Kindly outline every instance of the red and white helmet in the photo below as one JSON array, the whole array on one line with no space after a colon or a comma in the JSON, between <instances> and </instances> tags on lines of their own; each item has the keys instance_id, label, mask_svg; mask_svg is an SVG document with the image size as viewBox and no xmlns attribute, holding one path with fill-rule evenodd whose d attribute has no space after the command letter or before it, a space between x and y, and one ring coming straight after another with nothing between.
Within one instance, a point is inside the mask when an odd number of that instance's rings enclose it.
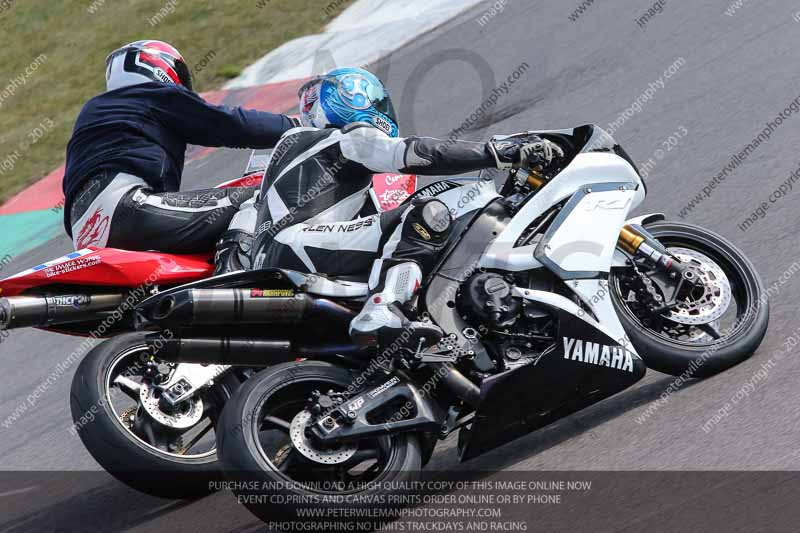
<instances>
[{"instance_id":1,"label":"red and white helmet","mask_svg":"<svg viewBox=\"0 0 800 533\"><path fill-rule=\"evenodd\" d=\"M153 40L141 40L129 44L109 54L106 60L106 72L107 90L111 91L120 88L154 81L181 85L193 91L191 72L181 54L172 46L165 42Z\"/></svg>"}]
</instances>

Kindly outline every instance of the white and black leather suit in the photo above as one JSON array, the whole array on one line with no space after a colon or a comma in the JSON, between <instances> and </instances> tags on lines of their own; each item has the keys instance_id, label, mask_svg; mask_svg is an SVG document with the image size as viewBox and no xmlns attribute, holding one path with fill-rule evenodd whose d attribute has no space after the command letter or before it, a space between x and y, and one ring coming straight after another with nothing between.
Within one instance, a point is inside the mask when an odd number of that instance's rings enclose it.
<instances>
[{"instance_id":1,"label":"white and black leather suit","mask_svg":"<svg viewBox=\"0 0 800 533\"><path fill-rule=\"evenodd\" d=\"M378 215L358 217L369 197L368 192L374 173L395 173L429 175L455 175L497 166L510 161L519 153L519 145L498 149L490 144L464 141L446 141L430 138L392 138L368 124L355 123L341 129L296 128L287 132L279 142L270 161L261 190L251 256L253 268L279 267L306 272L321 272L333 276L352 275L368 272L382 250L386 258L415 261L423 267L443 244L449 224L426 224L418 201ZM450 207L448 216L470 208L465 204ZM422 224L423 232L411 231L415 224Z\"/></svg>"}]
</instances>

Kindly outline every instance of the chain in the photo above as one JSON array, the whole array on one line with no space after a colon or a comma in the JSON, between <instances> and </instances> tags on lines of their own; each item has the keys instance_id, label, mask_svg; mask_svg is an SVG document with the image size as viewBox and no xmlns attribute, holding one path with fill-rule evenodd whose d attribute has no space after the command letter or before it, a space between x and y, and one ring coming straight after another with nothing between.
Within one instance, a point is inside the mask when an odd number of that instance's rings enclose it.
<instances>
[{"instance_id":1,"label":"chain","mask_svg":"<svg viewBox=\"0 0 800 533\"><path fill-rule=\"evenodd\" d=\"M181 435L176 438L174 443L168 446L174 446L177 454L181 455L185 455L189 450L188 448L184 447L183 436Z\"/></svg>"}]
</instances>

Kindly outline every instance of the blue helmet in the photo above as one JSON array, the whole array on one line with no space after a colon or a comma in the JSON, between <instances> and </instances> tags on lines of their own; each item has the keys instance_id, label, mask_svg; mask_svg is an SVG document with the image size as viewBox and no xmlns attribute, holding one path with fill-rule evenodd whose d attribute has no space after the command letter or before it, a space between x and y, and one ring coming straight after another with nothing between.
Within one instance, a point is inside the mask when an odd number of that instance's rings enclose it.
<instances>
[{"instance_id":1,"label":"blue helmet","mask_svg":"<svg viewBox=\"0 0 800 533\"><path fill-rule=\"evenodd\" d=\"M302 121L305 126L318 128L335 127L344 127L351 123L367 122L392 137L399 137L399 129L394 109L389 94L379 79L368 71L360 68L339 68L323 76L312 79L301 87L299 92Z\"/></svg>"}]
</instances>

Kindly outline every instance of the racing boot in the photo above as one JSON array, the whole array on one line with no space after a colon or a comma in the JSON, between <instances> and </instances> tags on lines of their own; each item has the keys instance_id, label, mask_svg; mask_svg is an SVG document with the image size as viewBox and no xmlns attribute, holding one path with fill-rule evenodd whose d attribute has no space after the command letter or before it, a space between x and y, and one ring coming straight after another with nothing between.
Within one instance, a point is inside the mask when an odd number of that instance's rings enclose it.
<instances>
[{"instance_id":1,"label":"racing boot","mask_svg":"<svg viewBox=\"0 0 800 533\"><path fill-rule=\"evenodd\" d=\"M243 270L249 270L251 266L251 251L253 243L253 233L255 229L258 212L257 200L260 194L256 193L254 197L248 200L241 205L229 224L228 229L221 237L216 246L214 277L220 275Z\"/></svg>"},{"instance_id":2,"label":"racing boot","mask_svg":"<svg viewBox=\"0 0 800 533\"><path fill-rule=\"evenodd\" d=\"M250 252L253 241L253 234L242 230L233 229L225 232L216 245L215 265L214 276L250 269Z\"/></svg>"},{"instance_id":3,"label":"racing boot","mask_svg":"<svg viewBox=\"0 0 800 533\"><path fill-rule=\"evenodd\" d=\"M362 310L352 321L350 327L350 335L356 344L363 347L376 346L385 351L396 351L403 348L415 350L432 346L438 343L444 336L443 331L433 323L410 321L399 307L414 298L422 280L422 273L418 264L412 261L400 262L380 259L375 262L370 280L371 294Z\"/></svg>"}]
</instances>

